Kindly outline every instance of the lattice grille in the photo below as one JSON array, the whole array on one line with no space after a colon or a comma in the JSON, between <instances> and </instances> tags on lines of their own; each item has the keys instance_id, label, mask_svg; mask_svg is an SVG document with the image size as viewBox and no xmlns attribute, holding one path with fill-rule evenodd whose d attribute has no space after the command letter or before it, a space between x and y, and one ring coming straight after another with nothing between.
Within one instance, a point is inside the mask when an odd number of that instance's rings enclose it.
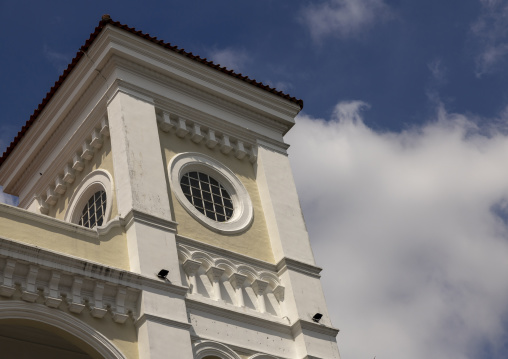
<instances>
[{"instance_id":1,"label":"lattice grille","mask_svg":"<svg viewBox=\"0 0 508 359\"><path fill-rule=\"evenodd\" d=\"M226 190L220 183L213 178L201 172L188 172L181 178L180 182L182 190L189 202L193 204L196 209L209 218L218 222L224 222L228 220L232 217L234 209L230 194Z\"/></svg>"},{"instance_id":2,"label":"lattice grille","mask_svg":"<svg viewBox=\"0 0 508 359\"><path fill-rule=\"evenodd\" d=\"M106 207L106 192L101 190L95 193L89 200L83 209L79 224L80 225L90 228L94 228L96 226L101 226L104 219L104 215Z\"/></svg>"}]
</instances>

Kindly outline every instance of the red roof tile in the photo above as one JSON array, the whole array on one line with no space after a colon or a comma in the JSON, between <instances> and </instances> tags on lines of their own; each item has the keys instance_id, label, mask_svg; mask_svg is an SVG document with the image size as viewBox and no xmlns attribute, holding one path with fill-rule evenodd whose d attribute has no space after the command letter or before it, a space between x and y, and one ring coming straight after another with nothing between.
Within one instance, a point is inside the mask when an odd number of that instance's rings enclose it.
<instances>
[{"instance_id":1,"label":"red roof tile","mask_svg":"<svg viewBox=\"0 0 508 359\"><path fill-rule=\"evenodd\" d=\"M303 108L303 101L275 89L262 83L241 74L228 69L191 53L158 39L133 28L112 20L108 15L104 15L99 24L77 53L68 66L38 106L14 139L7 148L0 159L0 167L16 146L56 92L77 64L83 55L88 49L104 28L108 25L114 26L144 38L169 50L176 52L193 60L197 61L217 70L246 82L290 101Z\"/></svg>"}]
</instances>

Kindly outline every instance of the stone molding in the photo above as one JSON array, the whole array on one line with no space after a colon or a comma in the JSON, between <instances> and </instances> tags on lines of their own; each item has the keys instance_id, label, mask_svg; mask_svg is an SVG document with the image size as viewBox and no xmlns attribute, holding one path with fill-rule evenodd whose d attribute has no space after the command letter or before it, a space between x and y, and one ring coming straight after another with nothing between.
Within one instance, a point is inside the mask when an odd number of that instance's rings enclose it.
<instances>
[{"instance_id":1,"label":"stone molding","mask_svg":"<svg viewBox=\"0 0 508 359\"><path fill-rule=\"evenodd\" d=\"M238 347L234 345L222 343L216 341L203 338L196 338L193 344L193 350L195 359L200 359L204 358L208 356L220 356L221 358L232 359L239 359L243 358L236 354L235 350L240 352L247 353L252 353L253 351L249 349L245 348ZM248 357L247 359L282 359L282 357L278 357L262 353L257 353Z\"/></svg>"},{"instance_id":2,"label":"stone molding","mask_svg":"<svg viewBox=\"0 0 508 359\"><path fill-rule=\"evenodd\" d=\"M157 323L168 326L189 330L192 326L190 323L178 321L166 318L161 317L154 315L146 313L144 313L135 321L135 325L137 329L147 321L157 322Z\"/></svg>"},{"instance_id":3,"label":"stone molding","mask_svg":"<svg viewBox=\"0 0 508 359\"><path fill-rule=\"evenodd\" d=\"M214 256L221 257L225 257L235 261L249 265L269 272L277 272L277 268L274 264L231 251L199 241L194 239L177 234L176 237L177 243L187 247L191 247L208 253Z\"/></svg>"},{"instance_id":4,"label":"stone molding","mask_svg":"<svg viewBox=\"0 0 508 359\"><path fill-rule=\"evenodd\" d=\"M207 340L199 341L194 344L193 350L195 359L203 359L209 356L218 356L225 359L243 359L226 345L218 342Z\"/></svg>"},{"instance_id":5,"label":"stone molding","mask_svg":"<svg viewBox=\"0 0 508 359\"><path fill-rule=\"evenodd\" d=\"M234 234L243 232L251 225L254 215L254 211L249 194L245 187L235 174L227 167L220 162L210 157L200 153L194 152L182 152L172 157L169 162L168 167L168 174L170 186L175 197L185 210L196 220L209 229L213 231L225 234ZM192 171L197 171L209 175L219 182L227 191L231 197L234 209L232 217L228 220L224 222L219 222L209 218L195 208L193 204L189 202L181 188L180 181L182 176L186 173Z\"/></svg>"},{"instance_id":6,"label":"stone molding","mask_svg":"<svg viewBox=\"0 0 508 359\"><path fill-rule=\"evenodd\" d=\"M33 264L24 260L19 260L8 257L0 258L0 261L3 265L0 272L1 288L0 295L7 298L12 298L16 292L20 292L20 298L26 302L33 303L39 300L52 309L56 310L62 305L66 306L71 313L81 314L86 307L93 317L102 319L108 311L115 322L123 324L129 316L136 316L136 310L140 290L106 281L101 281L89 276L83 276L50 267L51 263L46 261L42 264Z\"/></svg>"},{"instance_id":7,"label":"stone molding","mask_svg":"<svg viewBox=\"0 0 508 359\"><path fill-rule=\"evenodd\" d=\"M279 275L286 270L291 270L299 272L316 278L321 278L320 273L322 270L322 268L289 258L285 257L280 260L276 265L277 271Z\"/></svg>"},{"instance_id":8,"label":"stone molding","mask_svg":"<svg viewBox=\"0 0 508 359\"><path fill-rule=\"evenodd\" d=\"M257 149L255 143L247 143L242 140L224 133L218 129L209 127L202 123L196 121L168 111L160 111L157 115L157 120L159 128L162 132L168 133L172 133L183 139L193 142L197 144L204 142L208 148L212 149L217 148L225 155L232 155L239 160L248 160L252 163L256 163L257 159Z\"/></svg>"},{"instance_id":9,"label":"stone molding","mask_svg":"<svg viewBox=\"0 0 508 359\"><path fill-rule=\"evenodd\" d=\"M0 303L0 321L6 319L21 319L45 323L49 325L63 330L73 336L80 339L98 352L104 359L126 359L122 352L118 349L102 334L84 322L64 312L49 308L41 304L33 303L27 303L19 301L6 301Z\"/></svg>"},{"instance_id":10,"label":"stone molding","mask_svg":"<svg viewBox=\"0 0 508 359\"><path fill-rule=\"evenodd\" d=\"M99 125L93 128L87 139L84 140L73 153L68 154L68 159L66 164L60 170L55 178L43 191L36 194L35 197L38 203L38 210L43 214L48 214L51 206L57 204L61 195L65 194L68 185L74 182L77 172L83 171L86 162L91 160L94 156L95 152L99 150L102 146L104 141L109 137L109 123L105 114L101 120Z\"/></svg>"},{"instance_id":11,"label":"stone molding","mask_svg":"<svg viewBox=\"0 0 508 359\"><path fill-rule=\"evenodd\" d=\"M294 323L291 327L292 332L295 337L299 331L305 330L330 336L335 338L339 332L339 329L310 321L300 319Z\"/></svg>"},{"instance_id":12,"label":"stone molding","mask_svg":"<svg viewBox=\"0 0 508 359\"><path fill-rule=\"evenodd\" d=\"M199 297L210 298L222 305L249 310L263 314L269 314L276 317L282 317L285 287L281 284L280 278L275 273L229 258L215 255L190 246L178 244L178 252L180 263L189 283L191 297ZM196 290L199 280L201 284L200 288L205 288L206 292ZM229 297L223 299L223 293ZM250 305L246 304L248 299Z\"/></svg>"},{"instance_id":13,"label":"stone molding","mask_svg":"<svg viewBox=\"0 0 508 359\"><path fill-rule=\"evenodd\" d=\"M176 233L178 223L173 221L161 218L135 209L131 209L122 220L125 229L128 229L132 224L136 222L151 226L152 227L166 231Z\"/></svg>"},{"instance_id":14,"label":"stone molding","mask_svg":"<svg viewBox=\"0 0 508 359\"><path fill-rule=\"evenodd\" d=\"M78 223L84 207L94 193L100 190L105 191L106 195L106 209L105 207L103 222L105 226L108 222L111 214L113 201L114 183L111 175L108 171L101 169L96 169L85 176L81 182L76 188L69 201L65 216L65 222Z\"/></svg>"},{"instance_id":15,"label":"stone molding","mask_svg":"<svg viewBox=\"0 0 508 359\"><path fill-rule=\"evenodd\" d=\"M69 255L65 255L49 250L25 244L0 237L0 258L42 266L46 269L64 273L74 276L79 276L102 282L106 282L114 286L126 287L136 291L147 290L155 290L169 293L184 297L188 291L188 287L172 284L157 278L155 273L153 279L136 273L108 266ZM4 268L0 268L3 277L5 265Z\"/></svg>"}]
</instances>

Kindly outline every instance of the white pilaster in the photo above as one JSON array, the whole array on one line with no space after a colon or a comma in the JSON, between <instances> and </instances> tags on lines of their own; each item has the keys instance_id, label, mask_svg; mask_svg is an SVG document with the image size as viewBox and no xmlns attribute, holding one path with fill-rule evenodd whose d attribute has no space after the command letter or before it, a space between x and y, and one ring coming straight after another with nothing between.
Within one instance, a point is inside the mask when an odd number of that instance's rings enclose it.
<instances>
[{"instance_id":1,"label":"white pilaster","mask_svg":"<svg viewBox=\"0 0 508 359\"><path fill-rule=\"evenodd\" d=\"M294 329L293 333L300 357L339 358L338 350L336 345L329 345L325 349L315 350L316 344L315 337L320 336L325 342L335 341L336 330L332 328L320 280L320 268L316 267L308 235L302 213L289 161L287 155L259 144L256 165L256 178L273 250L280 277L285 286L284 291L276 294L285 296L285 306L289 320L293 323L312 323L312 317L317 313L324 314L318 326L307 325L303 330L299 324ZM322 326L330 329L324 333L317 331Z\"/></svg>"},{"instance_id":2,"label":"white pilaster","mask_svg":"<svg viewBox=\"0 0 508 359\"><path fill-rule=\"evenodd\" d=\"M169 271L166 279L162 280L161 285L169 284L182 285L175 237L176 225L172 218L164 163L161 151L155 108L151 100L128 91L118 90L108 104L108 118L112 150L116 193L119 214L126 219L127 241L131 270L154 279L162 268ZM164 293L151 290L142 290L139 308L140 318L136 321L140 359L157 359L170 355L176 358L188 359L192 358L192 349L184 299L184 294L172 297ZM117 313L114 320L118 322L125 321L127 315L124 310L125 292L119 291L116 297Z\"/></svg>"}]
</instances>

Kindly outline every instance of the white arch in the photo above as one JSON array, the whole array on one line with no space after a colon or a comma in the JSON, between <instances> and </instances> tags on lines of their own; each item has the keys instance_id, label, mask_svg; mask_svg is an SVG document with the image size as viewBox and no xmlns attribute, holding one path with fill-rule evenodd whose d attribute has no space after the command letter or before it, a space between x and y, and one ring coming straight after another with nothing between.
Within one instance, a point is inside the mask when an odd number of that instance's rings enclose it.
<instances>
[{"instance_id":1,"label":"white arch","mask_svg":"<svg viewBox=\"0 0 508 359\"><path fill-rule=\"evenodd\" d=\"M191 259L201 262L205 267L205 269L211 266L213 266L215 265L215 261L214 260L211 256L206 253L198 251L197 252L193 252L191 256Z\"/></svg>"},{"instance_id":2,"label":"white arch","mask_svg":"<svg viewBox=\"0 0 508 359\"><path fill-rule=\"evenodd\" d=\"M195 359L202 359L208 356L217 356L223 359L241 359L241 357L235 353L235 352L225 345L218 342L210 341L202 341L194 346L194 353Z\"/></svg>"},{"instance_id":3,"label":"white arch","mask_svg":"<svg viewBox=\"0 0 508 359\"><path fill-rule=\"evenodd\" d=\"M248 358L249 359L277 359L279 358L270 355L264 354L255 354Z\"/></svg>"},{"instance_id":4,"label":"white arch","mask_svg":"<svg viewBox=\"0 0 508 359\"><path fill-rule=\"evenodd\" d=\"M27 303L19 301L9 301L7 302L0 302L0 321L6 319L17 319L40 322L62 330L85 343L92 348L105 359L126 359L119 349L114 346L106 337L96 330L83 322L64 312L49 308L41 304Z\"/></svg>"},{"instance_id":5,"label":"white arch","mask_svg":"<svg viewBox=\"0 0 508 359\"><path fill-rule=\"evenodd\" d=\"M77 224L82 213L83 208L93 194L100 190L104 190L106 193L106 209L104 213L104 217L103 226L105 226L110 219L111 215L114 189L114 183L111 175L108 171L101 169L97 169L86 175L79 185L76 188L69 201L68 208L65 215L65 221Z\"/></svg>"}]
</instances>

